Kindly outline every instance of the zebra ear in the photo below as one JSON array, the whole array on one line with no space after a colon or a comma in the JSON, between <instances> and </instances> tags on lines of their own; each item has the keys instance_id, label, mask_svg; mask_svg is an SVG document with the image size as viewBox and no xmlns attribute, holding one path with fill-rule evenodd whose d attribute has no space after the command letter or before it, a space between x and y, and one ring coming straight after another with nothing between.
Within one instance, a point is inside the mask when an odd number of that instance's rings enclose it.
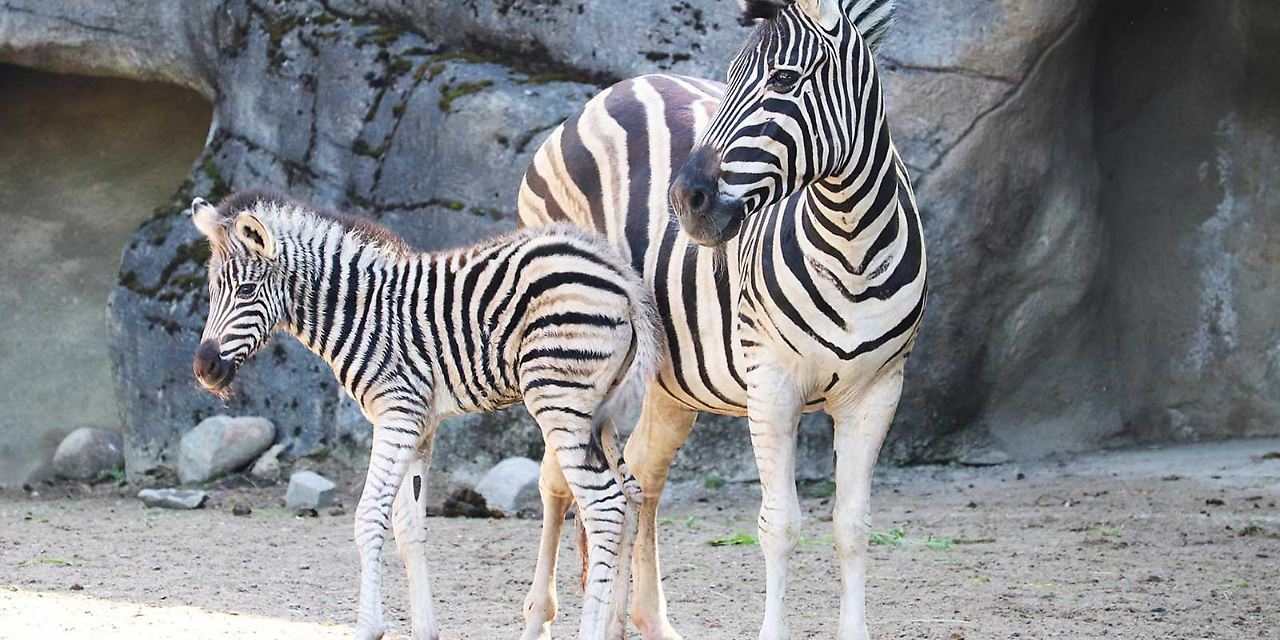
<instances>
[{"instance_id":1,"label":"zebra ear","mask_svg":"<svg viewBox=\"0 0 1280 640\"><path fill-rule=\"evenodd\" d=\"M873 53L877 52L893 22L896 8L896 0L845 0L846 6L845 13L859 31L868 47Z\"/></svg>"},{"instance_id":2,"label":"zebra ear","mask_svg":"<svg viewBox=\"0 0 1280 640\"><path fill-rule=\"evenodd\" d=\"M839 0L795 0L805 14L825 30L830 30L836 27L842 17L842 8Z\"/></svg>"},{"instance_id":3,"label":"zebra ear","mask_svg":"<svg viewBox=\"0 0 1280 640\"><path fill-rule=\"evenodd\" d=\"M274 237L266 227L257 217L250 213L244 212L237 217L234 224L234 231L237 237L253 252L268 260L274 260L278 253L278 246Z\"/></svg>"},{"instance_id":4,"label":"zebra ear","mask_svg":"<svg viewBox=\"0 0 1280 640\"><path fill-rule=\"evenodd\" d=\"M202 234L212 242L219 242L226 238L226 232L219 214L215 208L202 198L197 197L191 202L190 213L193 223Z\"/></svg>"}]
</instances>

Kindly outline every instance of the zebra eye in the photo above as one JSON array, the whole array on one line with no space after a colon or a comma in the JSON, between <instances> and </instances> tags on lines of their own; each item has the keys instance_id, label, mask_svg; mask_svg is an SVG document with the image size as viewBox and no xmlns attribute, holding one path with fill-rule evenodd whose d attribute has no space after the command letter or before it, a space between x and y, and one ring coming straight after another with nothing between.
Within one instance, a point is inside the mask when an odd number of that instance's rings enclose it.
<instances>
[{"instance_id":1,"label":"zebra eye","mask_svg":"<svg viewBox=\"0 0 1280 640\"><path fill-rule=\"evenodd\" d=\"M768 80L768 87L775 91L788 91L800 80L800 73L792 69L778 69L771 74Z\"/></svg>"},{"instance_id":2,"label":"zebra eye","mask_svg":"<svg viewBox=\"0 0 1280 640\"><path fill-rule=\"evenodd\" d=\"M245 283L236 288L236 295L239 297L246 298L252 296L255 292L258 285L255 283Z\"/></svg>"}]
</instances>

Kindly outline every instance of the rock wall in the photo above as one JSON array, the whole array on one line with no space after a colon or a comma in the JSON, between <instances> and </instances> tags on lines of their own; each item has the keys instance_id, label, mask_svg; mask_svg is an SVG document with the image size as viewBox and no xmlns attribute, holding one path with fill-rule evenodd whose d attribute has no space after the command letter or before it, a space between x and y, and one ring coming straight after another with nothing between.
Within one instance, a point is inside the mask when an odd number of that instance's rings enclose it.
<instances>
[{"instance_id":1,"label":"rock wall","mask_svg":"<svg viewBox=\"0 0 1280 640\"><path fill-rule=\"evenodd\" d=\"M169 85L114 79L69 77L0 64L0 236L0 430L0 484L20 483L46 476L56 447L64 436L82 426L121 432L103 312L108 294L118 277L121 249L156 203L167 198L205 142L211 112L209 104L195 93Z\"/></svg>"},{"instance_id":2,"label":"rock wall","mask_svg":"<svg viewBox=\"0 0 1280 640\"><path fill-rule=\"evenodd\" d=\"M931 302L887 455L897 461L1039 455L1116 443L1280 432L1274 419L1280 391L1274 383L1280 340L1265 317L1275 300L1276 245L1275 136L1274 10L1260 0L1167 7L1158 2L1129 2L1123 10L1092 0L901 0L898 24L879 58L898 143L916 178L930 249ZM216 198L233 189L262 185L373 218L426 249L465 243L510 227L517 180L542 136L609 80L659 69L719 78L745 32L735 24L735 3L691 0L669 2L473 0L268 2L215 0L187 3L16 0L0 11L0 59L58 70L159 79L195 89L213 100L215 125L208 144L168 209L143 225L128 245L110 306L111 343L127 430L130 474L165 466L180 434L222 406L192 389L188 367L203 317L203 248L178 212L193 194ZM249 365L228 411L270 415L295 456L366 435L368 427L339 395L322 363L285 339ZM520 409L496 416L464 418L444 428L441 468L463 469L510 455L536 455L539 440ZM754 473L744 428L732 420L704 419L678 463L679 474L748 478ZM828 474L830 422L815 416L804 423L801 475ZM1207 97L1188 108L1187 93ZM1195 46L1170 48L1185 35Z\"/></svg>"},{"instance_id":3,"label":"rock wall","mask_svg":"<svg viewBox=\"0 0 1280 640\"><path fill-rule=\"evenodd\" d=\"M1119 409L1128 433L1143 442L1276 434L1280 417L1280 192L1280 4L1258 0L1211 3L1134 2L1111 8L1099 16L1102 32L1095 88L1098 117L1096 132L1103 187L1099 208L1108 223L1109 323L1115 327Z\"/></svg>"}]
</instances>

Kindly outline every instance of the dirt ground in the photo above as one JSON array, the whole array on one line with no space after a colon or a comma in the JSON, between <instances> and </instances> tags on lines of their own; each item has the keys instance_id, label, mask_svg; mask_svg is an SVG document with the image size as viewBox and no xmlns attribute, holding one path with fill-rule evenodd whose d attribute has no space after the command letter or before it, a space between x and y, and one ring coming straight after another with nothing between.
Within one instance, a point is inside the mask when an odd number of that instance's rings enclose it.
<instances>
[{"instance_id":1,"label":"dirt ground","mask_svg":"<svg viewBox=\"0 0 1280 640\"><path fill-rule=\"evenodd\" d=\"M875 486L869 597L872 632L876 638L1280 638L1280 456L1280 440L1271 439L1090 455L1066 460L982 468L931 467L885 470ZM118 489L41 486L36 497L16 488L0 493L0 638L342 638L350 635L358 582L350 514L299 518L280 507L284 487L216 490L207 509L185 512L148 509ZM755 638L763 596L762 560L753 539L757 486L684 486L665 513L661 545L673 623L690 640ZM431 562L444 638L514 638L521 628L521 606L534 560L538 521L435 519ZM804 538L795 556L789 603L795 638L833 638L837 611L837 577L831 540L828 484L806 486ZM389 544L386 597L393 638L407 628L407 589L399 562ZM570 570L560 573L561 613L557 637L575 636L578 596ZM573 567L572 545L565 541L561 567ZM230 513L235 503L254 507L247 517Z\"/></svg>"}]
</instances>

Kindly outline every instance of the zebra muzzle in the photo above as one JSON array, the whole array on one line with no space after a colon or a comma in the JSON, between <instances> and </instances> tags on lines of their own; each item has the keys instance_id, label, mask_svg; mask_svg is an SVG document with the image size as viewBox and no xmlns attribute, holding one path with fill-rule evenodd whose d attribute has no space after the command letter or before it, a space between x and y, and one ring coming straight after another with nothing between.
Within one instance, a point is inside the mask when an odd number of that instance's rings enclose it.
<instances>
[{"instance_id":1,"label":"zebra muzzle","mask_svg":"<svg viewBox=\"0 0 1280 640\"><path fill-rule=\"evenodd\" d=\"M200 384L211 391L218 391L228 386L234 377L235 370L231 363L225 360L221 356L218 343L213 340L204 340L200 344L196 352L193 364L193 371Z\"/></svg>"},{"instance_id":2,"label":"zebra muzzle","mask_svg":"<svg viewBox=\"0 0 1280 640\"><path fill-rule=\"evenodd\" d=\"M721 165L719 152L707 146L700 146L691 154L673 180L668 193L670 203L676 213L685 232L701 245L716 246L733 237L741 225L743 206L739 200L725 200L720 192Z\"/></svg>"}]
</instances>

